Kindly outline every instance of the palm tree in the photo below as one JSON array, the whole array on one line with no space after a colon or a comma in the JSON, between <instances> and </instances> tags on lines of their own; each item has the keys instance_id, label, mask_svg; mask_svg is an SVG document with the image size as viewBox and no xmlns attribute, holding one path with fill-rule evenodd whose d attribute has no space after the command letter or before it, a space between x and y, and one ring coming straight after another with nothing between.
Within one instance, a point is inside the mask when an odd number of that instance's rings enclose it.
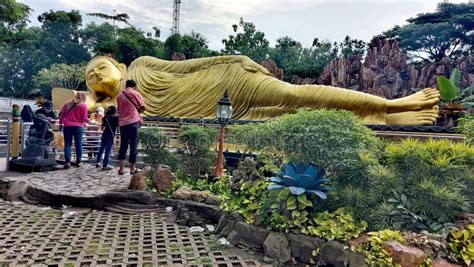
<instances>
[{"instance_id":1,"label":"palm tree","mask_svg":"<svg viewBox=\"0 0 474 267\"><path fill-rule=\"evenodd\" d=\"M127 21L130 19L130 18L128 14L124 13L120 13L116 14L116 10L114 10L114 15L110 15L103 13L86 13L87 15L102 18L108 20L112 20L113 22L114 34L114 38L116 38L116 34L115 23L116 21L125 23L126 24L130 26L132 25Z\"/></svg>"}]
</instances>

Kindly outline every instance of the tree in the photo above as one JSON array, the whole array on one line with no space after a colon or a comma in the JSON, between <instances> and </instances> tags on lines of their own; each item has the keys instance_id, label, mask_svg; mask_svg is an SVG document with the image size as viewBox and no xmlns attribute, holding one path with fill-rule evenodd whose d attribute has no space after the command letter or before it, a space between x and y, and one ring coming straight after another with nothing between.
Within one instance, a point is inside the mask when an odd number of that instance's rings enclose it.
<instances>
[{"instance_id":1,"label":"tree","mask_svg":"<svg viewBox=\"0 0 474 267\"><path fill-rule=\"evenodd\" d=\"M199 58L201 57L214 56L218 54L218 52L213 51L208 48L208 40L204 36L199 33L192 31L191 34L186 34L181 38L182 46L182 51L185 55L186 59Z\"/></svg>"},{"instance_id":2,"label":"tree","mask_svg":"<svg viewBox=\"0 0 474 267\"><path fill-rule=\"evenodd\" d=\"M28 21L28 17L32 9L27 5L21 3L17 3L16 0L2 0L0 3L0 25L5 28L9 30L17 29L25 27Z\"/></svg>"},{"instance_id":3,"label":"tree","mask_svg":"<svg viewBox=\"0 0 474 267\"><path fill-rule=\"evenodd\" d=\"M90 56L85 48L80 42L80 33L79 28L82 24L82 17L77 9L69 12L63 11L55 11L51 10L40 15L38 19L42 24L43 32L41 36L41 44L45 50L45 54L49 55L50 62L47 67L53 63L57 63L76 64L90 59Z\"/></svg>"},{"instance_id":4,"label":"tree","mask_svg":"<svg viewBox=\"0 0 474 267\"><path fill-rule=\"evenodd\" d=\"M169 36L166 40L164 44L165 50L165 58L167 59L171 59L171 55L176 52L181 52L183 51L182 40L182 36L178 33L177 33Z\"/></svg>"},{"instance_id":5,"label":"tree","mask_svg":"<svg viewBox=\"0 0 474 267\"><path fill-rule=\"evenodd\" d=\"M367 45L364 41L356 39L352 39L351 37L347 36L346 36L342 42L338 44L339 52L338 50L339 56L345 56L358 55L362 57L366 50Z\"/></svg>"},{"instance_id":6,"label":"tree","mask_svg":"<svg viewBox=\"0 0 474 267\"><path fill-rule=\"evenodd\" d=\"M114 55L118 52L117 47L115 42L115 38L114 29L112 25L106 22L98 25L93 22L89 24L79 32L82 40L83 45L85 46L88 51L95 55L100 55L109 54Z\"/></svg>"},{"instance_id":7,"label":"tree","mask_svg":"<svg viewBox=\"0 0 474 267\"><path fill-rule=\"evenodd\" d=\"M469 3L455 4L444 2L439 4L435 12L431 13L420 14L416 17L407 20L408 24L404 26L397 26L379 36L375 37L395 38L400 41L400 47L407 52L412 59L430 62L438 62L444 57L448 57L456 59L462 56L472 54L474 45L474 3Z\"/></svg>"},{"instance_id":8,"label":"tree","mask_svg":"<svg viewBox=\"0 0 474 267\"><path fill-rule=\"evenodd\" d=\"M39 71L32 79L35 86L41 89L42 95L47 98L51 97L50 93L52 88L57 87L78 90L85 90L85 64L53 64L48 68L44 68Z\"/></svg>"},{"instance_id":9,"label":"tree","mask_svg":"<svg viewBox=\"0 0 474 267\"><path fill-rule=\"evenodd\" d=\"M240 18L239 25L232 25L233 29L236 34L234 35L229 35L227 39L223 39L222 42L225 46L225 47L222 51L223 54L232 54L245 55L257 62L260 63L268 58L270 51L269 45L269 41L265 38L265 34L261 31L257 31L255 26L253 23L244 21L243 18Z\"/></svg>"},{"instance_id":10,"label":"tree","mask_svg":"<svg viewBox=\"0 0 474 267\"><path fill-rule=\"evenodd\" d=\"M129 15L125 13L121 13L115 14L115 9L114 11L114 15L110 15L103 13L85 13L88 15L97 17L114 21L115 24L116 20L118 22L122 22L128 25L132 25L127 21L130 19Z\"/></svg>"},{"instance_id":11,"label":"tree","mask_svg":"<svg viewBox=\"0 0 474 267\"><path fill-rule=\"evenodd\" d=\"M108 20L112 20L113 22L113 27L114 31L113 33L115 38L117 37L116 34L115 22L122 22L130 26L132 26L128 21L130 18L128 14L124 13L118 13L117 15L115 9L114 11L114 15L110 15L103 13L86 13L87 15L102 18Z\"/></svg>"},{"instance_id":12,"label":"tree","mask_svg":"<svg viewBox=\"0 0 474 267\"><path fill-rule=\"evenodd\" d=\"M284 69L285 77L286 80L290 80L293 75L306 78L308 77L313 78L317 78L322 72L327 64L334 58L338 56L339 46L343 46L343 43L337 44L337 42L332 43L330 42L320 42L318 38L314 38L312 47L308 48L303 48L302 44L287 36L278 39L274 49L272 51L272 57L278 66Z\"/></svg>"},{"instance_id":13,"label":"tree","mask_svg":"<svg viewBox=\"0 0 474 267\"><path fill-rule=\"evenodd\" d=\"M139 56L148 55L162 58L164 55L164 45L160 40L148 37L148 34L146 34L142 31L133 27L128 27L117 30L117 37L114 37L114 31L113 26L106 22L100 25L96 25L95 23L88 24L86 28L81 31L81 38L86 48L95 55L110 55L119 61L128 65Z\"/></svg>"},{"instance_id":14,"label":"tree","mask_svg":"<svg viewBox=\"0 0 474 267\"><path fill-rule=\"evenodd\" d=\"M116 59L120 62L124 63L128 65L135 59L141 56L152 56L162 58L164 54L164 46L162 42L158 40L146 37L144 32L140 30L133 27L126 27L128 28L118 29L118 37L116 41Z\"/></svg>"},{"instance_id":15,"label":"tree","mask_svg":"<svg viewBox=\"0 0 474 267\"><path fill-rule=\"evenodd\" d=\"M8 47L1 51L3 60L0 66L0 88L2 88L2 94L6 96L23 97L27 97L33 86L32 78L39 71L44 68L49 68L52 64L57 63L73 64L87 62L90 58L90 56L80 42L79 33L79 28L82 22L82 18L78 11L65 12L65 11L52 11L41 14L38 18L42 23L41 28L37 27L25 28L12 33L12 37Z\"/></svg>"},{"instance_id":16,"label":"tree","mask_svg":"<svg viewBox=\"0 0 474 267\"><path fill-rule=\"evenodd\" d=\"M40 69L48 66L47 63L50 60L41 46L41 29L37 27L32 27L12 34L12 40L7 48L1 52L3 60L2 64L0 64L0 87L2 90L2 96L26 97L32 88L31 77Z\"/></svg>"}]
</instances>

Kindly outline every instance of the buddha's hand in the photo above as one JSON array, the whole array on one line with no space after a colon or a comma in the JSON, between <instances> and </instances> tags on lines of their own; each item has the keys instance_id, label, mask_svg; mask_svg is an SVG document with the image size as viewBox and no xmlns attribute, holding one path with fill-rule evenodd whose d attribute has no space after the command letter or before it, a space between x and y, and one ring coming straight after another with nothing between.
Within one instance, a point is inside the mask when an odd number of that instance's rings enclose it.
<instances>
[{"instance_id":1,"label":"buddha's hand","mask_svg":"<svg viewBox=\"0 0 474 267\"><path fill-rule=\"evenodd\" d=\"M268 70L264 67L256 63L247 57L242 57L242 59L241 63L244 69L250 72L260 72L267 75L271 75Z\"/></svg>"}]
</instances>

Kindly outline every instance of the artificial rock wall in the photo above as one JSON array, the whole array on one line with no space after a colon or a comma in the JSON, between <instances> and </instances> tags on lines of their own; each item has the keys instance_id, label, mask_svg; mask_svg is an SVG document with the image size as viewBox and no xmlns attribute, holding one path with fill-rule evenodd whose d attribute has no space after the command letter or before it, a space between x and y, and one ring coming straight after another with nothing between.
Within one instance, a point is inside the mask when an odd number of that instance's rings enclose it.
<instances>
[{"instance_id":1,"label":"artificial rock wall","mask_svg":"<svg viewBox=\"0 0 474 267\"><path fill-rule=\"evenodd\" d=\"M433 63L419 67L413 64L408 64L406 54L401 51L397 41L391 40L378 40L376 45L368 50L365 60L361 62L360 58L356 56L337 58L331 61L319 78L319 83L366 92L384 97L390 99L402 97L413 93L413 88L436 87L436 77L439 75L449 76L453 68L459 68L462 74L461 81L461 88L464 88L474 83L474 57L464 57L456 62L448 58L444 58L439 62Z\"/></svg>"}]
</instances>

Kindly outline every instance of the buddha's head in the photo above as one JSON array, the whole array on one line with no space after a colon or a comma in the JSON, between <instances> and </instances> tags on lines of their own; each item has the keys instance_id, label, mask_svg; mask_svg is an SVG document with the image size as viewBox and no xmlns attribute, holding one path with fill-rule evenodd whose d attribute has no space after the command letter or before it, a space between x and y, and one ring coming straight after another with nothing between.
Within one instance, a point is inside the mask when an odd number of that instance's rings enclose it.
<instances>
[{"instance_id":1,"label":"buddha's head","mask_svg":"<svg viewBox=\"0 0 474 267\"><path fill-rule=\"evenodd\" d=\"M125 64L118 63L115 59L108 57L103 56L99 56L94 58L90 61L86 67L86 83L89 89L99 95L108 97L113 98L119 94L123 87L125 80L126 72L126 68Z\"/></svg>"}]
</instances>

